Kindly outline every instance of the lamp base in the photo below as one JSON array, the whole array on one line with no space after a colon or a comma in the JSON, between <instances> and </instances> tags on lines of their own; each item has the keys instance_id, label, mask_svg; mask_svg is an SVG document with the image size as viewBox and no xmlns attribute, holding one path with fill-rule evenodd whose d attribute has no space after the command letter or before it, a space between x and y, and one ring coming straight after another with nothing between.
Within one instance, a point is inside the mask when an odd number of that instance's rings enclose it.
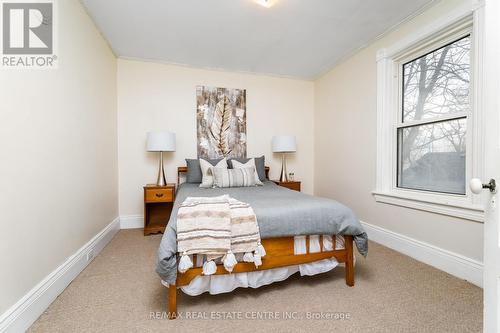
<instances>
[{"instance_id":1,"label":"lamp base","mask_svg":"<svg viewBox=\"0 0 500 333\"><path fill-rule=\"evenodd\" d=\"M167 183L164 171L163 160L163 152L160 152L160 157L158 175L156 185L159 186L166 186Z\"/></svg>"},{"instance_id":2,"label":"lamp base","mask_svg":"<svg viewBox=\"0 0 500 333\"><path fill-rule=\"evenodd\" d=\"M286 164L286 155L284 152L282 155L282 163L280 176L279 181L282 182L288 182L288 176Z\"/></svg>"}]
</instances>

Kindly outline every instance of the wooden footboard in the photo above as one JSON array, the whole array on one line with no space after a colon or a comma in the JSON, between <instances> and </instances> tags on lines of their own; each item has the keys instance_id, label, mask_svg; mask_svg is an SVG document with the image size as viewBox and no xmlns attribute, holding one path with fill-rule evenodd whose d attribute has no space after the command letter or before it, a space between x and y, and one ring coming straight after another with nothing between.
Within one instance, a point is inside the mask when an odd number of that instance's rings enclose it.
<instances>
[{"instance_id":1,"label":"wooden footboard","mask_svg":"<svg viewBox=\"0 0 500 333\"><path fill-rule=\"evenodd\" d=\"M261 240L266 251L266 255L262 260L262 265L257 268L253 263L247 263L243 262L237 263L233 270L233 273L250 272L309 263L324 259L335 257L339 263L345 263L345 281L348 286L354 286L354 267L353 236L344 236L344 249L335 250L336 240L335 236L332 237L334 250L314 253L310 253L309 246L309 236L306 237L306 254L294 255L294 237L287 237ZM178 273L176 285L169 285L169 318L174 319L177 317L177 305L176 296L177 288L183 286L187 285L196 277L202 275L202 267L190 268L186 273ZM216 275L229 274L222 265L217 265ZM320 236L320 243L321 251L323 251L323 236ZM194 258L193 262L197 262Z\"/></svg>"}]
</instances>

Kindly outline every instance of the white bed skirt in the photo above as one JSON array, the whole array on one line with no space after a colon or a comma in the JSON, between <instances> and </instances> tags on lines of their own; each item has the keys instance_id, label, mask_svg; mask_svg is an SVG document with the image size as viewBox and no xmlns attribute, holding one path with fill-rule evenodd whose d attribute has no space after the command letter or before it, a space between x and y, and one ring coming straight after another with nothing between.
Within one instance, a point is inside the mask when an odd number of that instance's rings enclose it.
<instances>
[{"instance_id":1,"label":"white bed skirt","mask_svg":"<svg viewBox=\"0 0 500 333\"><path fill-rule=\"evenodd\" d=\"M192 280L189 285L181 287L182 291L188 295L195 296L207 292L211 294L217 294L230 292L239 287L244 288L256 288L276 282L285 280L296 272L300 272L301 276L320 274L331 270L339 264L335 258L331 258L318 261L311 263L284 267L252 272L236 273L220 275L203 276L199 276ZM306 236L294 236L294 254L306 254ZM321 252L320 241L320 236L310 236L309 248L311 253ZM324 251L332 251L332 237L324 234L323 239L323 247ZM336 236L336 249L344 249L344 238L341 236ZM203 267L204 256L197 256L196 267ZM162 285L169 286L163 280Z\"/></svg>"}]
</instances>

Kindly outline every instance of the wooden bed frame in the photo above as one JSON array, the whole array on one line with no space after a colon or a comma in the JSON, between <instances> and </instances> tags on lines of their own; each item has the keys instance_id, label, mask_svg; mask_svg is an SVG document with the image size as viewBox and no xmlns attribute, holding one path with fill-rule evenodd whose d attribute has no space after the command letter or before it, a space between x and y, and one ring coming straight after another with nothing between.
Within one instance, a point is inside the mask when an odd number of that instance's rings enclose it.
<instances>
[{"instance_id":1,"label":"wooden bed frame","mask_svg":"<svg viewBox=\"0 0 500 333\"><path fill-rule=\"evenodd\" d=\"M320 246L321 252L310 253L310 241L309 236L306 236L306 254L294 255L294 237L286 237L266 239L261 240L266 252L266 256L262 258L262 265L256 268L254 263L238 262L234 268L233 273L251 272L281 267L304 264L334 257L339 263L345 263L345 281L348 286L354 286L353 236L344 235L344 249L340 249L336 250L336 237L334 234L332 238L334 250L323 252L323 236L320 236ZM177 288L187 285L198 276L202 276L202 267L195 267L182 274L178 272L177 276L176 285L169 285L168 302L169 318L174 320L177 316ZM230 274L222 265L217 265L217 270L215 275ZM187 167L178 167L178 185L180 176L187 171ZM266 178L269 178L269 167L266 167ZM196 255L193 255L193 262L196 262Z\"/></svg>"}]
</instances>

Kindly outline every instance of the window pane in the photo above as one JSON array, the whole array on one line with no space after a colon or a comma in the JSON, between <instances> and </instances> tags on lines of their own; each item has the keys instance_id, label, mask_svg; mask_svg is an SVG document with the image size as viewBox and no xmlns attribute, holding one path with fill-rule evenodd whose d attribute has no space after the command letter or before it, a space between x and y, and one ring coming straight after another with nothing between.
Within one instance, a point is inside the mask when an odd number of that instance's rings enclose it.
<instances>
[{"instance_id":1,"label":"window pane","mask_svg":"<svg viewBox=\"0 0 500 333\"><path fill-rule=\"evenodd\" d=\"M403 121L420 120L457 112L469 111L470 55L471 37L467 36L403 65Z\"/></svg>"},{"instance_id":2,"label":"window pane","mask_svg":"<svg viewBox=\"0 0 500 333\"><path fill-rule=\"evenodd\" d=\"M398 129L398 187L459 194L465 194L465 176L466 118L452 120Z\"/></svg>"}]
</instances>

